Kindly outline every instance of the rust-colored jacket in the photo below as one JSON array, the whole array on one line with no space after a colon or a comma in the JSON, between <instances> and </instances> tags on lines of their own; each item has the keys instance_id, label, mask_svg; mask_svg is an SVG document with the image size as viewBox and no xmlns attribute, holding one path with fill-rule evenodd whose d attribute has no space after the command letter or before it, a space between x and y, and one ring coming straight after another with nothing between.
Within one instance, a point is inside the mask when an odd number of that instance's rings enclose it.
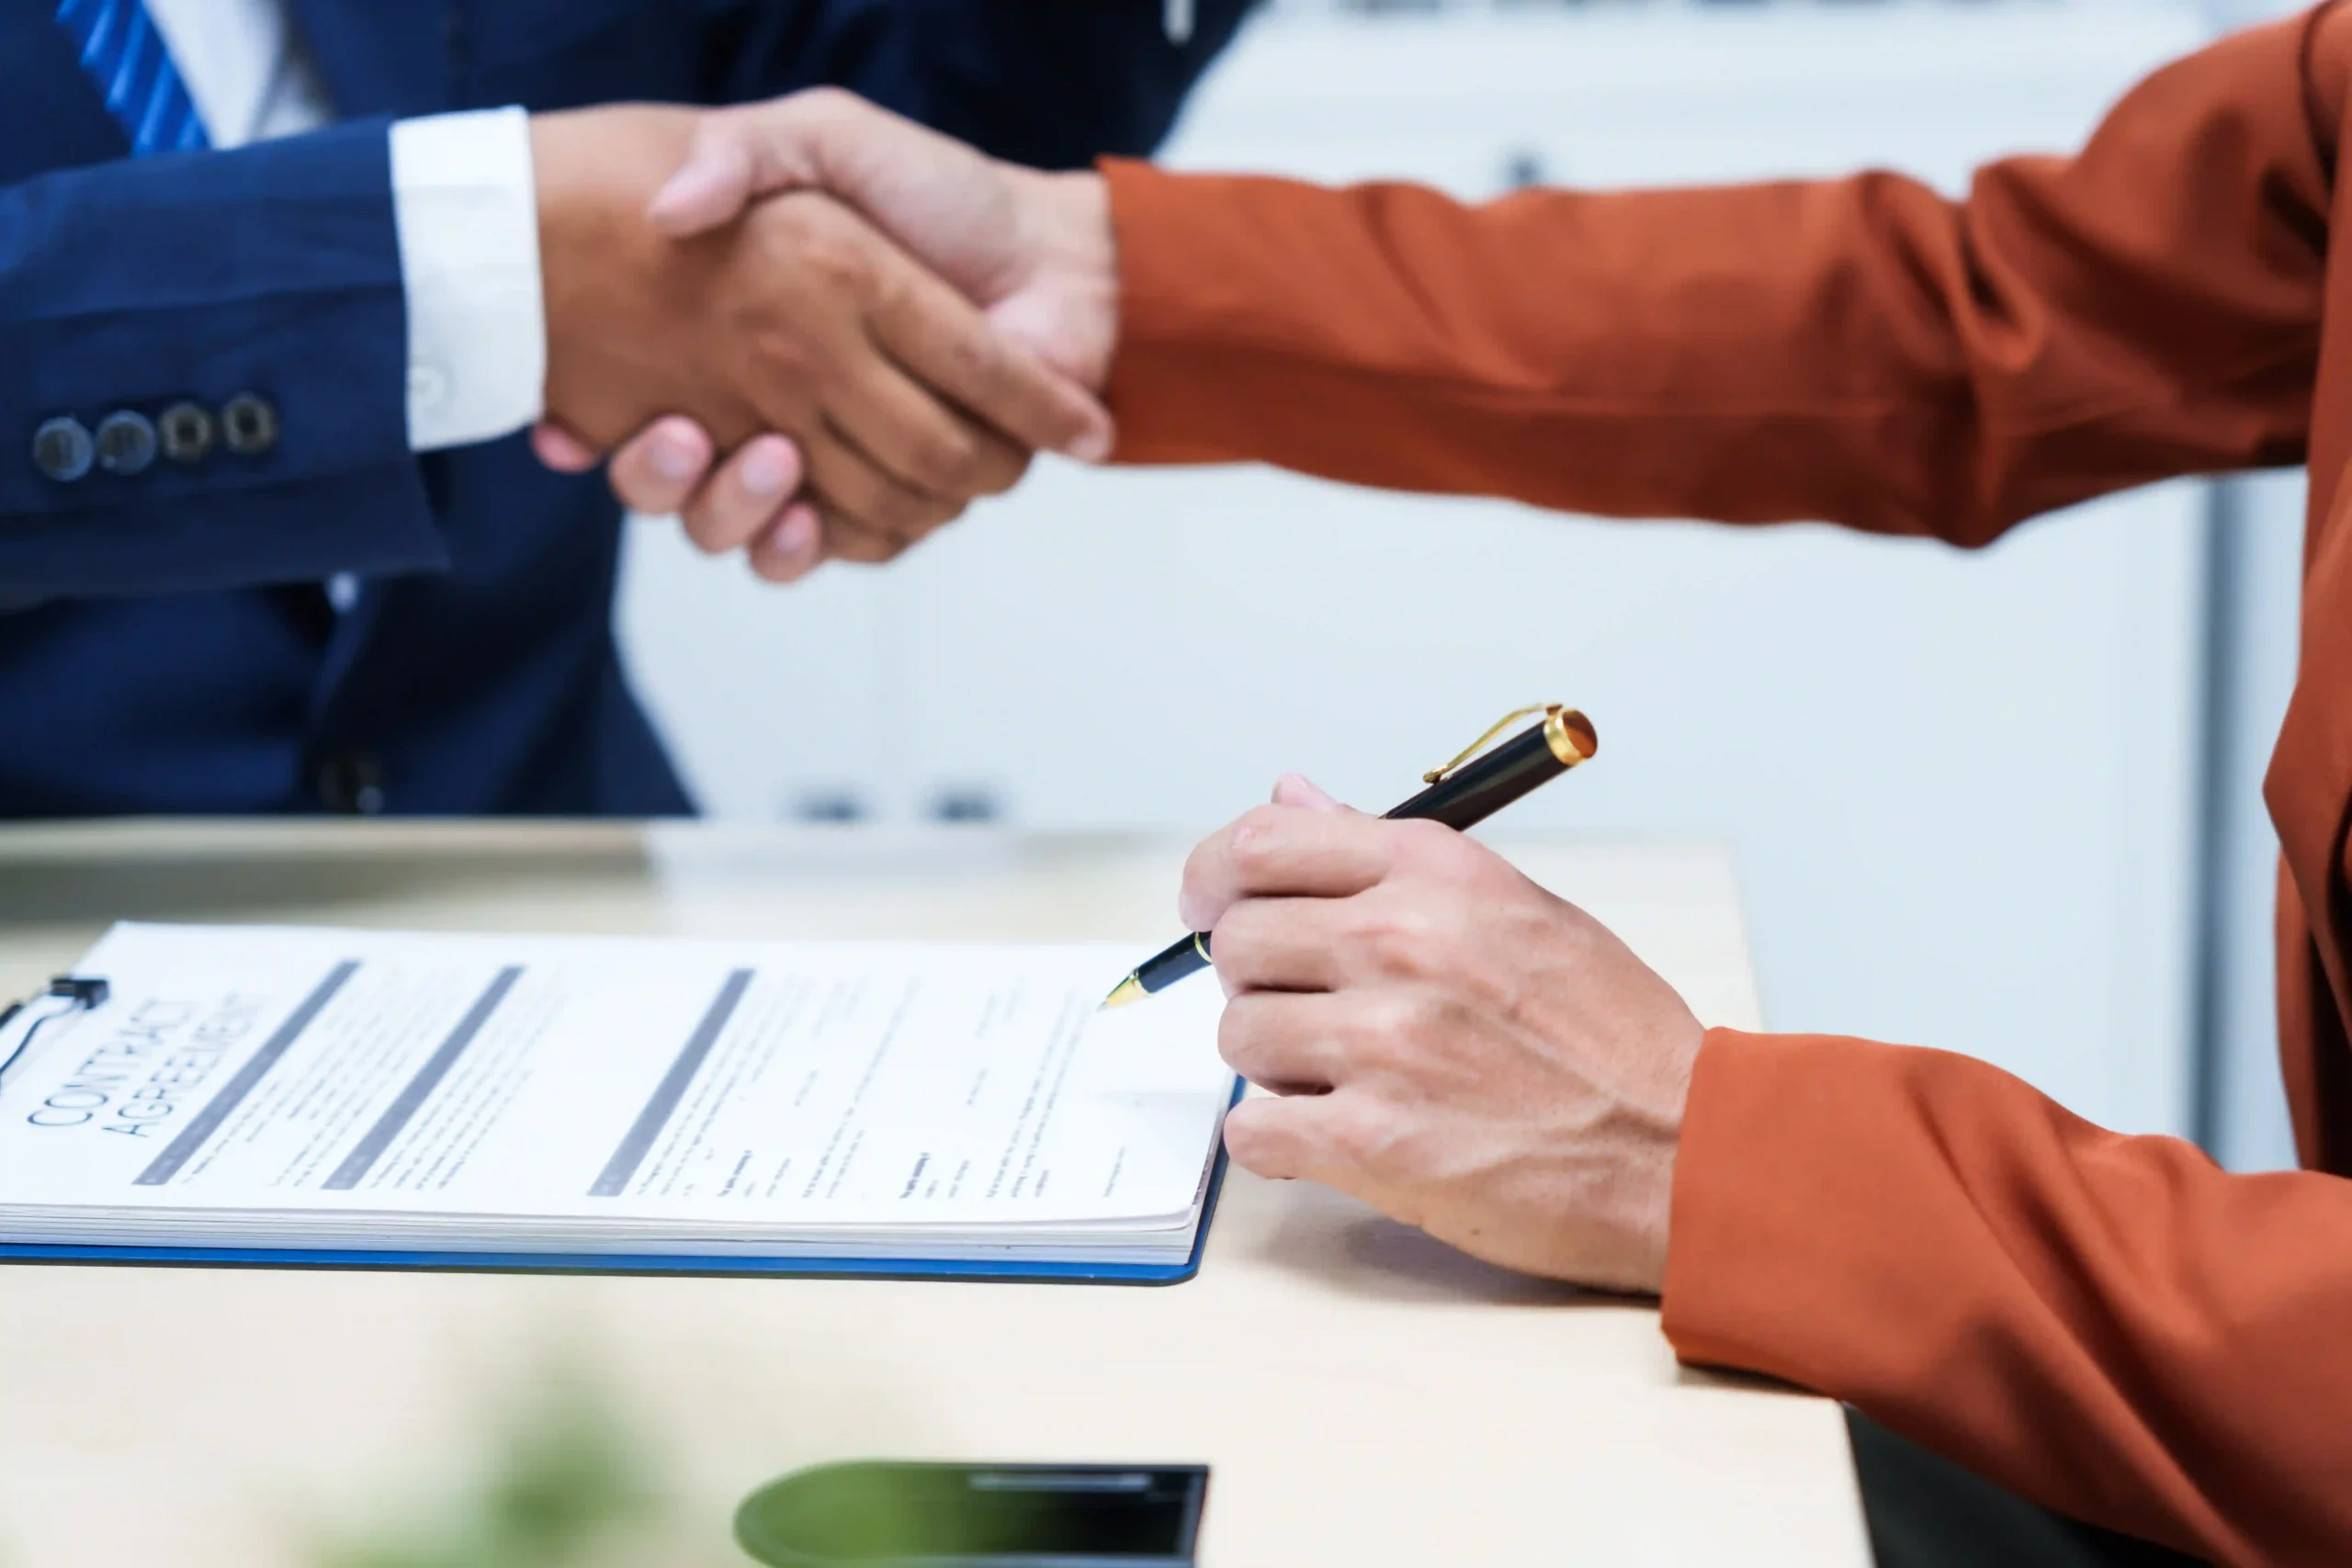
<instances>
[{"instance_id":1,"label":"rust-colored jacket","mask_svg":"<svg viewBox=\"0 0 2352 1568\"><path fill-rule=\"evenodd\" d=\"M2032 513L2169 475L2309 460L2312 480L2301 677L2267 785L2285 851L2278 924L2283 1057L2304 1172L2232 1177L2182 1142L2106 1134L1992 1067L1950 1054L1836 1038L1712 1032L1697 1064L1677 1177L1664 1325L1681 1356L1773 1373L1834 1394L2045 1505L2231 1564L2352 1564L2352 890L2345 871L2352 763L2352 242L2339 162L2352 143L2352 9L2327 9L2229 39L2135 89L2077 157L2011 159L1982 170L1961 203L1896 176L1627 194L1522 193L1477 209L1396 185L1340 190L1107 164L1121 256L1122 339L1110 386L1127 461L1259 460L1374 486L1499 494L1579 512L1763 522L1810 518L1980 545Z\"/></svg>"}]
</instances>

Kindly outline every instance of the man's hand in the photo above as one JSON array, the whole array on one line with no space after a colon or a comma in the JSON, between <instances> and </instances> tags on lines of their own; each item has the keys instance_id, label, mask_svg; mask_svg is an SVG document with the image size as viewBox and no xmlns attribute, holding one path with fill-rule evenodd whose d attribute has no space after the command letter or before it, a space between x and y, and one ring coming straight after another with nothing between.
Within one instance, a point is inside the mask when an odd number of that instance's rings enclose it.
<instances>
[{"instance_id":1,"label":"man's hand","mask_svg":"<svg viewBox=\"0 0 2352 1568\"><path fill-rule=\"evenodd\" d=\"M828 191L856 209L981 309L989 322L1078 385L1097 391L1107 377L1117 328L1116 266L1106 191L1092 174L1048 175L1001 163L838 90L820 88L770 103L701 116L650 213L659 231L681 241L724 227L768 193L811 188ZM648 428L613 458L612 477L622 500L640 511L727 519L726 536L755 532L782 518L784 529L814 530L815 519L799 522L773 486L754 493L742 470L762 454L788 457L776 444L752 443L711 474L708 465L728 441L682 419ZM1032 444L1091 461L1109 455L1107 417L1071 439ZM583 467L594 461L591 449L543 429L539 449L557 466ZM823 554L854 553L835 544L829 528Z\"/></svg>"},{"instance_id":2,"label":"man's hand","mask_svg":"<svg viewBox=\"0 0 2352 1568\"><path fill-rule=\"evenodd\" d=\"M1225 1135L1233 1158L1261 1176L1311 1179L1342 1190L1474 1255L1515 1269L1606 1288L1656 1292L1664 1279L1674 1156L1702 1027L1675 991L1591 917L1539 887L1477 842L1434 823L1377 819L1340 809L1312 785L1292 778L1274 798L1199 845L1186 868L1180 914L1192 930L1212 931L1216 966L1229 994L1219 1048L1236 1070L1281 1097L1248 1099L1229 1114Z\"/></svg>"},{"instance_id":3,"label":"man's hand","mask_svg":"<svg viewBox=\"0 0 2352 1568\"><path fill-rule=\"evenodd\" d=\"M852 559L883 560L956 514L970 498L1008 489L1037 446L1087 450L1107 443L1107 418L1090 396L995 331L971 302L838 201L811 190L767 200L726 231L677 240L654 231L644 217L652 193L688 155L699 117L688 111L631 107L540 117L532 123L548 334L548 420L589 446L606 446L664 414L691 416L691 436L743 446L725 473L733 490L692 511L688 527L707 549L754 547L753 564L775 576L798 575L793 543L812 544L821 517L824 552ZM804 479L811 505L778 519L780 508ZM632 460L650 470L677 458L655 447ZM764 497L766 509L727 502Z\"/></svg>"},{"instance_id":4,"label":"man's hand","mask_svg":"<svg viewBox=\"0 0 2352 1568\"><path fill-rule=\"evenodd\" d=\"M1099 391L1107 378L1117 331L1115 249L1104 182L1094 173L1048 174L1001 162L839 89L819 88L763 104L711 112L695 123L689 155L652 201L655 225L675 237L704 233L735 220L759 196L801 188L824 189L858 209L987 312L992 322L1084 388Z\"/></svg>"}]
</instances>

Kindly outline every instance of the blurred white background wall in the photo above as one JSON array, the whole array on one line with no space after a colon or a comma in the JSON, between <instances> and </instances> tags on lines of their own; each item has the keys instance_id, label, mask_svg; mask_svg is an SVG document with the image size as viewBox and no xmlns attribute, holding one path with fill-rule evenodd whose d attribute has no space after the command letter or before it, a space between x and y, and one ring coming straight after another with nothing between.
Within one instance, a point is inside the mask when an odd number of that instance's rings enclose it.
<instances>
[{"instance_id":1,"label":"blurred white background wall","mask_svg":"<svg viewBox=\"0 0 2352 1568\"><path fill-rule=\"evenodd\" d=\"M2293 682L2300 621L2301 552L2306 485L2301 472L2230 480L2215 486L2208 558L2208 757L2199 1003L2194 1026L2198 1072L2193 1132L2211 1153L2237 1169L2278 1168L2295 1163L2277 1054L2274 952L2271 925L2278 843L2261 797L2261 780ZM2204 13L2217 32L2303 11L2303 0L2209 0Z\"/></svg>"},{"instance_id":2,"label":"blurred white background wall","mask_svg":"<svg viewBox=\"0 0 2352 1568\"><path fill-rule=\"evenodd\" d=\"M1981 555L1803 527L1757 532L1562 519L1500 503L1383 496L1252 469L1097 473L1053 464L887 573L833 570L797 591L765 590L654 524L635 530L620 618L636 674L705 808L723 817L949 817L1043 827L1203 831L1261 797L1278 771L1303 768L1363 805L1384 806L1507 707L1556 697L1586 706L1604 737L1598 764L1512 810L1507 827L1729 839L1741 853L1770 1022L1945 1045L1999 1061L2109 1125L2205 1134L2243 1164L2279 1156L2276 1068L2268 1057L2267 824L2246 805L2291 662L2295 502L2279 482L2233 492L2231 534L2215 536L2205 486L2167 485L2031 525ZM1956 191L1984 157L2072 146L2130 81L2207 37L2211 14L2158 0L1716 6L1462 6L1365 15L1291 0L1260 19L1203 88L1166 160L1334 179L1413 177L1477 198L1526 181L1607 185L1812 175L1892 164Z\"/></svg>"}]
</instances>

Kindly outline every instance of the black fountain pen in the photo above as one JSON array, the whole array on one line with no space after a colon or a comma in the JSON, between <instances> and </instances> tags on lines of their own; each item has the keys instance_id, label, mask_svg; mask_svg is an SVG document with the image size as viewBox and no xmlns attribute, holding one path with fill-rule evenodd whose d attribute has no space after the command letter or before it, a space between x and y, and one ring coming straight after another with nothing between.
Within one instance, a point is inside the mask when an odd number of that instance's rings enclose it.
<instances>
[{"instance_id":1,"label":"black fountain pen","mask_svg":"<svg viewBox=\"0 0 2352 1568\"><path fill-rule=\"evenodd\" d=\"M1552 779L1589 760L1597 750L1597 732L1582 713L1557 704L1521 709L1508 715L1453 761L1423 776L1428 788L1384 814L1387 819L1424 818L1464 831ZM1157 993L1211 964L1209 935L1194 932L1146 961L1114 987L1102 1005L1104 1009L1122 1007ZM1511 723L1540 714L1542 721L1484 755L1479 753Z\"/></svg>"}]
</instances>

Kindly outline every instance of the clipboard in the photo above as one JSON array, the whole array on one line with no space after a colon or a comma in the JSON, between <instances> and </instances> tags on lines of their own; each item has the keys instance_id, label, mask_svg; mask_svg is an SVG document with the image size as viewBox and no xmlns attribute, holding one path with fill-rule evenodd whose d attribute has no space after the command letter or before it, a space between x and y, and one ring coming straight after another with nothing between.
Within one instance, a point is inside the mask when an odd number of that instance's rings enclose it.
<instances>
[{"instance_id":1,"label":"clipboard","mask_svg":"<svg viewBox=\"0 0 2352 1568\"><path fill-rule=\"evenodd\" d=\"M1220 1138L1203 1190L1201 1215L1190 1254L1171 1264L1098 1263L1009 1259L1000 1264L964 1258L948 1260L538 1252L443 1251L82 1245L0 1242L0 1262L113 1266L707 1277L760 1276L810 1279L905 1280L969 1282L1168 1285L1189 1281L1199 1272L1230 1158ZM103 977L59 976L38 996L0 1008L0 1030L47 1002L0 1062L0 1078L19 1059L45 1023L75 1011L96 1009L107 999L110 986ZM1237 1079L1227 1111L1248 1092L1248 1082Z\"/></svg>"}]
</instances>

